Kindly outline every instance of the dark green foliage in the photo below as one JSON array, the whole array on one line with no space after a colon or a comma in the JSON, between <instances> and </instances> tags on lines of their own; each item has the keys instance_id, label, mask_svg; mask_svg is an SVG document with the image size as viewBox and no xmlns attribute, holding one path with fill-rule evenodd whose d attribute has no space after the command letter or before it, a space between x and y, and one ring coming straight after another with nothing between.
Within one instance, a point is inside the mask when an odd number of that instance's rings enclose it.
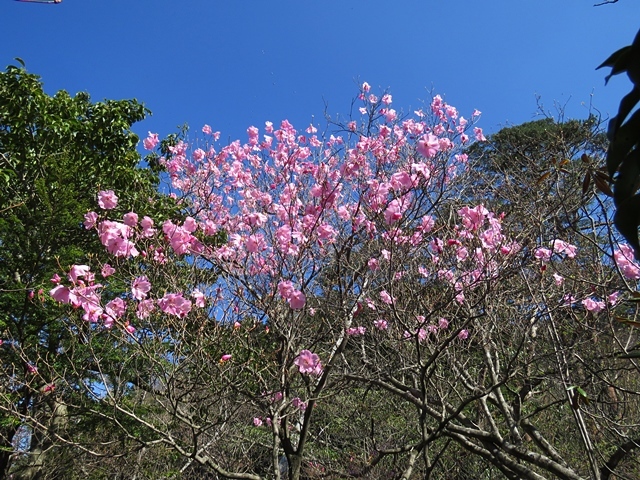
<instances>
[{"instance_id":1,"label":"dark green foliage","mask_svg":"<svg viewBox=\"0 0 640 480\"><path fill-rule=\"evenodd\" d=\"M597 68L611 67L611 73L606 78L607 82L611 76L626 72L633 85L632 91L622 99L617 115L609 121L608 136L611 142L607 155L607 171L612 178L617 171L614 188L614 198L617 209L614 222L619 231L634 249L636 258L640 260L640 246L637 229L640 222L639 210L640 202L640 196L636 194L640 172L640 111L636 111L627 121L628 116L640 100L640 30L631 45L622 48L614 53Z\"/></svg>"},{"instance_id":2,"label":"dark green foliage","mask_svg":"<svg viewBox=\"0 0 640 480\"><path fill-rule=\"evenodd\" d=\"M45 301L39 290L48 291L52 286L49 280L53 274L74 264L94 264L103 251L93 234L86 231L80 222L86 212L97 209L96 194L99 189L112 189L118 192L122 212L133 210L141 214L167 214L175 209L169 201L158 196L159 173L137 167L142 159L136 150L139 138L131 131L131 125L144 119L149 111L135 100L108 101L93 103L87 93L78 93L74 98L62 90L52 97L44 93L39 77L28 72L22 67L8 66L0 76L0 335L3 341L0 351L0 367L4 380L1 389L3 395L0 431L0 478L8 471L14 437L21 423L15 415L40 408L44 419L51 414L51 403L43 400L38 390L75 370L61 353L68 345L69 332L56 322L60 309ZM31 450L49 445L38 445L38 437L31 436ZM29 372L27 364L39 367L38 376ZM83 379L83 372L75 371L77 380Z\"/></svg>"}]
</instances>

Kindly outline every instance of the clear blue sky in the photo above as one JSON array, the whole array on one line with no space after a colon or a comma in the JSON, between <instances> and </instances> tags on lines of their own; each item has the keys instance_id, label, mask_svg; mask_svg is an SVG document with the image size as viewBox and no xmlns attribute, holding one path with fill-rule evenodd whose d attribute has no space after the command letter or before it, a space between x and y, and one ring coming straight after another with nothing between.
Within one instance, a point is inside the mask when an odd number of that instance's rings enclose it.
<instances>
[{"instance_id":1,"label":"clear blue sky","mask_svg":"<svg viewBox=\"0 0 640 480\"><path fill-rule=\"evenodd\" d=\"M166 136L186 121L197 132L205 122L228 138L246 140L246 127L287 118L300 130L314 117L321 125L325 106L330 114L347 114L360 82L367 80L374 88L390 89L396 110L411 111L430 98L430 92L439 93L467 117L475 107L484 113L480 124L488 134L504 126L534 119L538 94L547 110L554 110L554 103L566 106L567 117L586 117L590 102L606 117L616 111L620 99L631 87L625 75L615 77L604 87L605 71L594 68L615 50L630 43L640 27L640 3L636 0L621 0L613 5L594 7L595 0L327 0L323 1L261 0L66 0L55 6L0 0L0 69L22 57L29 71L41 75L48 93L63 89L73 93L87 90L94 100L136 98L152 110L154 115L134 128L143 137L148 129Z\"/></svg>"}]
</instances>

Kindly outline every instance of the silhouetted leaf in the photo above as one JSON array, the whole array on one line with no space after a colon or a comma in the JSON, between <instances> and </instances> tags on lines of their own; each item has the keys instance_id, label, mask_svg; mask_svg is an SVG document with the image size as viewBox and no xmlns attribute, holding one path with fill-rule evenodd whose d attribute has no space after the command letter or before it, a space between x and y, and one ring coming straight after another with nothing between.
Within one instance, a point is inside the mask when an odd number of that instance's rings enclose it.
<instances>
[{"instance_id":1,"label":"silhouetted leaf","mask_svg":"<svg viewBox=\"0 0 640 480\"><path fill-rule=\"evenodd\" d=\"M587 192L589 188L590 184L590 180L591 176L589 172L587 172L584 178L582 185L582 193L584 196Z\"/></svg>"}]
</instances>

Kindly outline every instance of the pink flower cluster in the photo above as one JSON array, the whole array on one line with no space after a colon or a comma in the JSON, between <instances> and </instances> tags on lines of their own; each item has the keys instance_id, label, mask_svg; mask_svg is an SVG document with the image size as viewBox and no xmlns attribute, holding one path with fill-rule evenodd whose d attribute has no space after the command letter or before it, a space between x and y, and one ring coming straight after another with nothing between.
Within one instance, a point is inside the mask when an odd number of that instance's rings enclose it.
<instances>
[{"instance_id":1,"label":"pink flower cluster","mask_svg":"<svg viewBox=\"0 0 640 480\"><path fill-rule=\"evenodd\" d=\"M319 375L322 373L323 368L318 355L308 350L302 350L299 354L294 361L294 363L302 374Z\"/></svg>"},{"instance_id":2,"label":"pink flower cluster","mask_svg":"<svg viewBox=\"0 0 640 480\"><path fill-rule=\"evenodd\" d=\"M619 249L614 250L614 260L624 277L631 280L640 280L640 265L635 261L633 249L628 244L622 244Z\"/></svg>"},{"instance_id":3,"label":"pink flower cluster","mask_svg":"<svg viewBox=\"0 0 640 480\"><path fill-rule=\"evenodd\" d=\"M73 265L67 276L72 285L68 286L62 285L60 276L56 274L50 279L56 286L49 292L51 297L58 302L71 305L84 310L83 319L93 323L102 321L105 328L111 328L117 320L122 320L126 331L133 333L136 329L125 320L130 305L121 297L116 297L102 306L101 290L103 285L95 282L95 276L87 265ZM147 298L153 286L145 275L134 278L131 283L130 292L132 299L138 301L135 307L135 314L138 319L145 319L155 310L156 306L165 314L185 318L192 308L192 302L183 297L183 293L167 293L162 298L155 300ZM206 296L197 289L193 289L192 295L198 307L206 307ZM103 278L110 276L116 271L106 263L101 270Z\"/></svg>"},{"instance_id":4,"label":"pink flower cluster","mask_svg":"<svg viewBox=\"0 0 640 480\"><path fill-rule=\"evenodd\" d=\"M284 281L280 281L278 285L278 291L281 297L285 299L293 310L299 310L303 308L306 302L306 298L304 294L300 291L294 288L293 283L288 280Z\"/></svg>"}]
</instances>

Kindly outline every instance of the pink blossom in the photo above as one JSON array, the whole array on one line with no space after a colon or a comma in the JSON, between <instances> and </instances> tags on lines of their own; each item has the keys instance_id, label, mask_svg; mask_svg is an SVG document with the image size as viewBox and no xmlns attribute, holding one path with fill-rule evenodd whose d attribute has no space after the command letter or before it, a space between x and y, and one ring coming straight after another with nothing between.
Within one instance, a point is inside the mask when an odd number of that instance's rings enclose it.
<instances>
[{"instance_id":1,"label":"pink blossom","mask_svg":"<svg viewBox=\"0 0 640 480\"><path fill-rule=\"evenodd\" d=\"M118 202L118 198L115 194L113 190L108 190L104 191L100 191L98 194L98 205L103 209L108 210L112 209L116 207Z\"/></svg>"},{"instance_id":2,"label":"pink blossom","mask_svg":"<svg viewBox=\"0 0 640 480\"><path fill-rule=\"evenodd\" d=\"M620 291L616 291L607 296L608 302L611 306L615 306L617 303L619 299Z\"/></svg>"},{"instance_id":3,"label":"pink blossom","mask_svg":"<svg viewBox=\"0 0 640 480\"><path fill-rule=\"evenodd\" d=\"M141 276L136 278L133 282L131 287L131 291L133 296L136 300L142 300L146 298L148 293L151 288L151 284L146 276Z\"/></svg>"},{"instance_id":4,"label":"pink blossom","mask_svg":"<svg viewBox=\"0 0 640 480\"><path fill-rule=\"evenodd\" d=\"M131 227L135 227L137 225L138 219L138 215L134 212L129 212L123 216L123 223Z\"/></svg>"},{"instance_id":5,"label":"pink blossom","mask_svg":"<svg viewBox=\"0 0 640 480\"><path fill-rule=\"evenodd\" d=\"M153 236L155 233L155 229L153 228L154 224L154 222L150 217L146 216L144 216L142 220L140 222L140 226L141 226L143 230L142 232L143 236L148 238Z\"/></svg>"},{"instance_id":6,"label":"pink blossom","mask_svg":"<svg viewBox=\"0 0 640 480\"><path fill-rule=\"evenodd\" d=\"M573 295L569 294L565 294L562 299L562 305L565 306L571 306L572 304L576 302L576 298Z\"/></svg>"},{"instance_id":7,"label":"pink blossom","mask_svg":"<svg viewBox=\"0 0 640 480\"><path fill-rule=\"evenodd\" d=\"M219 361L220 363L224 363L228 361L232 358L232 355L230 354L225 354L223 355L222 355Z\"/></svg>"},{"instance_id":8,"label":"pink blossom","mask_svg":"<svg viewBox=\"0 0 640 480\"><path fill-rule=\"evenodd\" d=\"M371 271L375 271L379 269L379 262L377 259L373 258L370 258L367 263L369 268Z\"/></svg>"},{"instance_id":9,"label":"pink blossom","mask_svg":"<svg viewBox=\"0 0 640 480\"><path fill-rule=\"evenodd\" d=\"M294 363L299 369L300 373L305 374L320 375L322 372L322 366L318 355L306 349L301 351L294 361Z\"/></svg>"},{"instance_id":10,"label":"pink blossom","mask_svg":"<svg viewBox=\"0 0 640 480\"><path fill-rule=\"evenodd\" d=\"M379 294L382 301L385 303L390 305L391 304L395 301L394 300L389 294L386 290L382 290Z\"/></svg>"},{"instance_id":11,"label":"pink blossom","mask_svg":"<svg viewBox=\"0 0 640 480\"><path fill-rule=\"evenodd\" d=\"M253 424L255 427L259 427L263 425L263 420L259 417L254 417L253 420Z\"/></svg>"},{"instance_id":12,"label":"pink blossom","mask_svg":"<svg viewBox=\"0 0 640 480\"><path fill-rule=\"evenodd\" d=\"M600 312L606 308L604 301L596 301L591 298L586 298L581 302L585 309L591 312L596 313Z\"/></svg>"},{"instance_id":13,"label":"pink blossom","mask_svg":"<svg viewBox=\"0 0 640 480\"><path fill-rule=\"evenodd\" d=\"M466 229L473 231L479 229L483 225L485 220L489 214L489 212L483 205L479 205L473 208L470 208L466 206L458 210L458 214L461 218L463 224Z\"/></svg>"},{"instance_id":14,"label":"pink blossom","mask_svg":"<svg viewBox=\"0 0 640 480\"><path fill-rule=\"evenodd\" d=\"M307 404L298 397L295 397L291 400L292 406L302 411L305 411L307 407Z\"/></svg>"},{"instance_id":15,"label":"pink blossom","mask_svg":"<svg viewBox=\"0 0 640 480\"><path fill-rule=\"evenodd\" d=\"M194 289L191 295L194 299L195 303L196 306L202 308L206 306L206 299L205 294L198 290L199 289Z\"/></svg>"},{"instance_id":16,"label":"pink blossom","mask_svg":"<svg viewBox=\"0 0 640 480\"><path fill-rule=\"evenodd\" d=\"M468 338L469 334L468 330L464 329L463 329L458 333L457 338L461 340L465 340Z\"/></svg>"},{"instance_id":17,"label":"pink blossom","mask_svg":"<svg viewBox=\"0 0 640 480\"><path fill-rule=\"evenodd\" d=\"M403 214L404 208L403 210L402 202L398 199L393 199L389 204L384 213L385 220L388 225L392 224L401 219Z\"/></svg>"},{"instance_id":18,"label":"pink blossom","mask_svg":"<svg viewBox=\"0 0 640 480\"><path fill-rule=\"evenodd\" d=\"M41 391L44 393L49 393L54 391L56 387L55 384L51 383L44 386Z\"/></svg>"},{"instance_id":19,"label":"pink blossom","mask_svg":"<svg viewBox=\"0 0 640 480\"><path fill-rule=\"evenodd\" d=\"M288 300L289 306L290 304L291 309L296 310L302 309L305 305L306 299L305 295L299 290L294 290Z\"/></svg>"},{"instance_id":20,"label":"pink blossom","mask_svg":"<svg viewBox=\"0 0 640 480\"><path fill-rule=\"evenodd\" d=\"M101 270L101 274L103 278L106 278L110 276L115 273L116 270L110 265L108 264L104 264Z\"/></svg>"},{"instance_id":21,"label":"pink blossom","mask_svg":"<svg viewBox=\"0 0 640 480\"><path fill-rule=\"evenodd\" d=\"M562 285L564 281L564 277L556 273L553 274L554 281L556 286L560 286Z\"/></svg>"},{"instance_id":22,"label":"pink blossom","mask_svg":"<svg viewBox=\"0 0 640 480\"><path fill-rule=\"evenodd\" d=\"M428 331L426 329L420 328L419 330L418 328L417 334L418 340L421 342L425 341L428 335Z\"/></svg>"},{"instance_id":23,"label":"pink blossom","mask_svg":"<svg viewBox=\"0 0 640 480\"><path fill-rule=\"evenodd\" d=\"M202 132L207 135L209 135L212 133L212 129L209 125L205 124L202 128Z\"/></svg>"},{"instance_id":24,"label":"pink blossom","mask_svg":"<svg viewBox=\"0 0 640 480\"><path fill-rule=\"evenodd\" d=\"M73 292L67 287L62 285L58 285L52 289L49 293L52 298L58 302L63 303L77 303L77 297L74 292Z\"/></svg>"},{"instance_id":25,"label":"pink blossom","mask_svg":"<svg viewBox=\"0 0 640 480\"><path fill-rule=\"evenodd\" d=\"M288 300L292 295L295 290L293 283L289 280L283 280L278 283L278 291L281 296L285 299Z\"/></svg>"},{"instance_id":26,"label":"pink blossom","mask_svg":"<svg viewBox=\"0 0 640 480\"><path fill-rule=\"evenodd\" d=\"M441 329L447 329L449 325L449 321L448 320L444 318L440 318L438 323L438 327Z\"/></svg>"},{"instance_id":27,"label":"pink blossom","mask_svg":"<svg viewBox=\"0 0 640 480\"><path fill-rule=\"evenodd\" d=\"M126 304L122 298L117 297L106 304L105 309L106 314L115 319L121 318L125 314L126 310Z\"/></svg>"},{"instance_id":28,"label":"pink blossom","mask_svg":"<svg viewBox=\"0 0 640 480\"><path fill-rule=\"evenodd\" d=\"M440 148L440 144L437 137L430 133L429 133L422 136L421 140L418 141L417 146L417 151L422 155L427 158L433 158L437 153Z\"/></svg>"},{"instance_id":29,"label":"pink blossom","mask_svg":"<svg viewBox=\"0 0 640 480\"><path fill-rule=\"evenodd\" d=\"M551 259L552 251L546 248L540 247L535 250L534 255L535 258L542 261L543 262L547 262Z\"/></svg>"},{"instance_id":30,"label":"pink blossom","mask_svg":"<svg viewBox=\"0 0 640 480\"><path fill-rule=\"evenodd\" d=\"M159 138L157 133L154 133L148 132L148 136L143 141L143 145L145 149L149 151L154 149L159 142Z\"/></svg>"},{"instance_id":31,"label":"pink blossom","mask_svg":"<svg viewBox=\"0 0 640 480\"><path fill-rule=\"evenodd\" d=\"M86 265L73 265L70 270L68 275L68 279L75 284L78 283L78 277L84 277L90 273L90 267Z\"/></svg>"},{"instance_id":32,"label":"pink blossom","mask_svg":"<svg viewBox=\"0 0 640 480\"><path fill-rule=\"evenodd\" d=\"M374 321L374 326L379 330L383 331L387 329L388 327L388 323L386 320L382 319L379 319Z\"/></svg>"},{"instance_id":33,"label":"pink blossom","mask_svg":"<svg viewBox=\"0 0 640 480\"><path fill-rule=\"evenodd\" d=\"M557 239L553 241L553 251L557 253L565 253L568 258L575 258L577 251L577 247L574 245L568 243Z\"/></svg>"},{"instance_id":34,"label":"pink blossom","mask_svg":"<svg viewBox=\"0 0 640 480\"><path fill-rule=\"evenodd\" d=\"M129 324L131 323L127 322L126 322L124 326L125 330L127 333L132 334L136 331L136 328Z\"/></svg>"},{"instance_id":35,"label":"pink blossom","mask_svg":"<svg viewBox=\"0 0 640 480\"><path fill-rule=\"evenodd\" d=\"M366 331L366 327L360 326L356 327L352 327L347 329L347 335L352 336L361 336L365 335Z\"/></svg>"},{"instance_id":36,"label":"pink blossom","mask_svg":"<svg viewBox=\"0 0 640 480\"><path fill-rule=\"evenodd\" d=\"M98 216L96 212L91 211L91 212L86 213L84 216L84 222L83 222L86 229L90 229L94 227L98 218Z\"/></svg>"},{"instance_id":37,"label":"pink blossom","mask_svg":"<svg viewBox=\"0 0 640 480\"><path fill-rule=\"evenodd\" d=\"M640 279L640 265L635 261L633 249L628 244L622 244L619 249L614 250L614 260L624 277L631 280L636 280Z\"/></svg>"},{"instance_id":38,"label":"pink blossom","mask_svg":"<svg viewBox=\"0 0 640 480\"><path fill-rule=\"evenodd\" d=\"M61 280L61 277L56 273L55 273L50 280L51 282L55 284L59 284Z\"/></svg>"},{"instance_id":39,"label":"pink blossom","mask_svg":"<svg viewBox=\"0 0 640 480\"><path fill-rule=\"evenodd\" d=\"M192 307L192 303L184 298L181 294L169 293L171 294L165 294L162 298L158 300L158 304L161 310L165 313L183 318L189 313Z\"/></svg>"},{"instance_id":40,"label":"pink blossom","mask_svg":"<svg viewBox=\"0 0 640 480\"><path fill-rule=\"evenodd\" d=\"M367 82L364 82L362 85L362 91L366 93L370 91L371 87L370 86Z\"/></svg>"},{"instance_id":41,"label":"pink blossom","mask_svg":"<svg viewBox=\"0 0 640 480\"><path fill-rule=\"evenodd\" d=\"M143 300L139 302L136 310L136 316L140 319L144 319L148 317L155 309L155 304L154 300L148 299L147 300Z\"/></svg>"}]
</instances>

